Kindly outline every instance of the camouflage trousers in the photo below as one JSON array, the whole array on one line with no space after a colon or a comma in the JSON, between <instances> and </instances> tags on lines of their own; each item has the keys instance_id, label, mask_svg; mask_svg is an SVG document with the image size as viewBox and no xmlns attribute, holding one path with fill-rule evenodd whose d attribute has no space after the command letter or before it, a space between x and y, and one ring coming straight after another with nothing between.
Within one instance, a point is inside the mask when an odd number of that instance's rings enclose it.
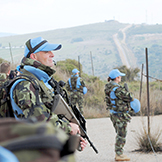
<instances>
[{"instance_id":1,"label":"camouflage trousers","mask_svg":"<svg viewBox=\"0 0 162 162\"><path fill-rule=\"evenodd\" d=\"M81 113L83 114L83 93L77 92L71 92L70 97L70 98L72 105L77 105L78 103L78 107Z\"/></svg>"},{"instance_id":2,"label":"camouflage trousers","mask_svg":"<svg viewBox=\"0 0 162 162\"><path fill-rule=\"evenodd\" d=\"M127 128L127 122L122 120L123 119L119 116L121 115L112 114L111 113L110 118L112 122L114 127L117 134L116 136L115 151L117 155L119 155L123 154L123 148L126 142Z\"/></svg>"}]
</instances>

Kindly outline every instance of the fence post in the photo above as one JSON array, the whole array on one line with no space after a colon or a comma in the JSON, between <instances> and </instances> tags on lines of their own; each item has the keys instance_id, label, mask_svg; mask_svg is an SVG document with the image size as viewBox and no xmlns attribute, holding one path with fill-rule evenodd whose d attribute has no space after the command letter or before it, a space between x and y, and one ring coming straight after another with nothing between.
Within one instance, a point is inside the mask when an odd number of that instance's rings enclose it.
<instances>
[{"instance_id":1,"label":"fence post","mask_svg":"<svg viewBox=\"0 0 162 162\"><path fill-rule=\"evenodd\" d=\"M90 50L91 63L92 69L92 74L94 77L94 72L93 63L92 54Z\"/></svg>"},{"instance_id":2,"label":"fence post","mask_svg":"<svg viewBox=\"0 0 162 162\"><path fill-rule=\"evenodd\" d=\"M143 75L143 68L144 64L142 64L141 75L140 90L139 99L140 103L141 101L141 97L142 91L142 87Z\"/></svg>"},{"instance_id":3,"label":"fence post","mask_svg":"<svg viewBox=\"0 0 162 162\"><path fill-rule=\"evenodd\" d=\"M147 100L148 114L147 112L148 120L148 134L150 137L150 111L149 98L149 77L148 64L148 51L146 47L145 51L146 55L146 72L147 86Z\"/></svg>"},{"instance_id":4,"label":"fence post","mask_svg":"<svg viewBox=\"0 0 162 162\"><path fill-rule=\"evenodd\" d=\"M79 75L81 78L81 74L80 63L80 56L78 56L78 61L79 71L80 71Z\"/></svg>"},{"instance_id":5,"label":"fence post","mask_svg":"<svg viewBox=\"0 0 162 162\"><path fill-rule=\"evenodd\" d=\"M10 50L11 60L12 62L12 66L14 64L13 59L12 53L11 44L9 43Z\"/></svg>"}]
</instances>

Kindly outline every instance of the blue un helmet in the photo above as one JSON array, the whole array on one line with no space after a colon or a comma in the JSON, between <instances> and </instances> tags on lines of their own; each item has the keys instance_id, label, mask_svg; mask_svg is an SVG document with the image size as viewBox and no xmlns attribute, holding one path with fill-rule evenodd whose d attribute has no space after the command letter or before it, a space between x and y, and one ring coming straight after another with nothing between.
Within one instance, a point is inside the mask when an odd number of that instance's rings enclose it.
<instances>
[{"instance_id":1,"label":"blue un helmet","mask_svg":"<svg viewBox=\"0 0 162 162\"><path fill-rule=\"evenodd\" d=\"M78 69L73 69L72 72L74 74L81 72L77 70Z\"/></svg>"},{"instance_id":2,"label":"blue un helmet","mask_svg":"<svg viewBox=\"0 0 162 162\"><path fill-rule=\"evenodd\" d=\"M118 69L114 69L109 73L109 77L112 79L114 79L119 76L125 76L125 73L121 73Z\"/></svg>"},{"instance_id":3,"label":"blue un helmet","mask_svg":"<svg viewBox=\"0 0 162 162\"><path fill-rule=\"evenodd\" d=\"M138 113L140 110L141 105L139 100L135 98L134 100L130 102L130 107L135 111L133 112Z\"/></svg>"},{"instance_id":4,"label":"blue un helmet","mask_svg":"<svg viewBox=\"0 0 162 162\"><path fill-rule=\"evenodd\" d=\"M1 146L0 147L0 162L19 162L19 160L17 158L12 152L5 148Z\"/></svg>"},{"instance_id":5,"label":"blue un helmet","mask_svg":"<svg viewBox=\"0 0 162 162\"><path fill-rule=\"evenodd\" d=\"M38 37L36 38L30 39L26 42L25 47L24 56L28 58L29 58L31 53L36 53L40 51L53 51L58 50L63 46L60 44L51 44L46 41L48 40L44 40L42 37Z\"/></svg>"},{"instance_id":6,"label":"blue un helmet","mask_svg":"<svg viewBox=\"0 0 162 162\"><path fill-rule=\"evenodd\" d=\"M86 94L87 92L87 88L85 87L83 87L83 94Z\"/></svg>"}]
</instances>

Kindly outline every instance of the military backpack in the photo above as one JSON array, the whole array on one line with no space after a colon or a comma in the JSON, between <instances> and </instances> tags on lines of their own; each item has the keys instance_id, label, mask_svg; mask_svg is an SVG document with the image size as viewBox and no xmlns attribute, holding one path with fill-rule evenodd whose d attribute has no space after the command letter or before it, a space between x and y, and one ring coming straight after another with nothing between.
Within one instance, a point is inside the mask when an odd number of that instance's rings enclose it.
<instances>
[{"instance_id":1,"label":"military backpack","mask_svg":"<svg viewBox=\"0 0 162 162\"><path fill-rule=\"evenodd\" d=\"M39 99L38 95L39 91L39 85L38 87L37 83L34 78L26 75L20 75L10 80L8 80L1 85L0 88L0 118L7 117L13 117L17 118L17 116L22 115L24 115L23 114L22 110L18 107L14 101L13 96L13 91L16 85L20 82L26 80L31 82L34 87L36 91L36 100L38 106L39 104Z\"/></svg>"}]
</instances>

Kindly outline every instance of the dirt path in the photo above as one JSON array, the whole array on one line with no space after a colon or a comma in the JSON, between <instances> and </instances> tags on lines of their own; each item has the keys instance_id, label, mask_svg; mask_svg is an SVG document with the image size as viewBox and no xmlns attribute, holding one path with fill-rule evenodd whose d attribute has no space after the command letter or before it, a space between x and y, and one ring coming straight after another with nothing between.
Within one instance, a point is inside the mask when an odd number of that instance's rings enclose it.
<instances>
[{"instance_id":1,"label":"dirt path","mask_svg":"<svg viewBox=\"0 0 162 162\"><path fill-rule=\"evenodd\" d=\"M130 67L130 65L125 52L120 42L117 37L119 35L117 33L113 35L113 39L117 47L119 54L120 57L123 64L124 65L126 65L129 69Z\"/></svg>"},{"instance_id":2,"label":"dirt path","mask_svg":"<svg viewBox=\"0 0 162 162\"><path fill-rule=\"evenodd\" d=\"M128 68L132 67L136 67L136 59L134 55L131 50L127 47L126 40L126 30L127 30L133 25L129 25L124 28L119 30L121 31L123 35L123 39L120 41L118 38L118 33L117 33L113 35L113 39L115 43L119 53L119 55L124 66L125 64L127 67Z\"/></svg>"},{"instance_id":3,"label":"dirt path","mask_svg":"<svg viewBox=\"0 0 162 162\"><path fill-rule=\"evenodd\" d=\"M88 145L83 152L76 152L76 161L79 162L114 162L115 153L114 150L115 136L115 132L111 122L109 118L101 118L99 119L88 119L87 122L88 134L91 140L100 153L96 154L92 148ZM138 149L138 146L136 141L136 137L140 134L144 127L147 131L147 118L145 117L132 117L131 121L128 125L128 131L126 144L124 148L124 153L128 155L131 159L131 162L161 162L162 160L162 153L146 153L132 152L137 149ZM162 122L162 116L157 116L155 117L151 117L150 121L151 125L151 132L156 132L157 130L162 131L161 120Z\"/></svg>"}]
</instances>

